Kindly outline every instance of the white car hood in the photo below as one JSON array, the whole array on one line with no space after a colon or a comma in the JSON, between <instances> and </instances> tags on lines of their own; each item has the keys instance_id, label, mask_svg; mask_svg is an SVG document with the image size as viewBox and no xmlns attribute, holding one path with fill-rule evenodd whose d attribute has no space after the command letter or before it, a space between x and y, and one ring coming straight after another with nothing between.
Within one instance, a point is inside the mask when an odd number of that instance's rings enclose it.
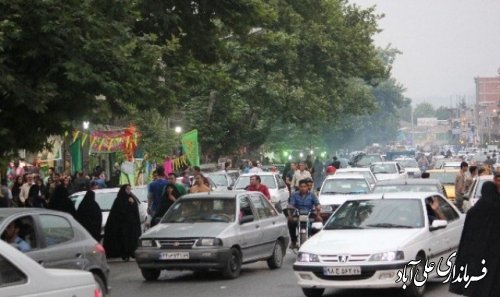
<instances>
[{"instance_id":1,"label":"white car hood","mask_svg":"<svg viewBox=\"0 0 500 297\"><path fill-rule=\"evenodd\" d=\"M300 252L306 252L323 255L342 253L351 254L370 254L382 252L396 251L413 239L418 234L423 230L422 228L408 229L378 229L348 230L323 230L312 237L300 248Z\"/></svg>"}]
</instances>

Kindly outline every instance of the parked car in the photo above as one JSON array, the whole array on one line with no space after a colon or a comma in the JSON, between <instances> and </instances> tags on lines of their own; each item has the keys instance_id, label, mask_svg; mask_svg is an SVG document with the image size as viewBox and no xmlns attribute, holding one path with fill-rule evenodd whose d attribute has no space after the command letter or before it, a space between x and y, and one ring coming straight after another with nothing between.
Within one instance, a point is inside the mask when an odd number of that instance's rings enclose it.
<instances>
[{"instance_id":1,"label":"parked car","mask_svg":"<svg viewBox=\"0 0 500 297\"><path fill-rule=\"evenodd\" d=\"M475 204L481 197L481 191L482 187L486 181L493 181L494 179L494 175L487 175L483 176L479 176L475 179L468 192L464 197L464 209L467 210L475 205Z\"/></svg>"},{"instance_id":2,"label":"parked car","mask_svg":"<svg viewBox=\"0 0 500 297\"><path fill-rule=\"evenodd\" d=\"M101 235L104 235L104 228L106 224L109 213L114 202L118 194L119 188L108 188L102 189L95 190L95 200L98 204L101 209L102 215L102 222ZM147 188L145 186L140 188L134 188L132 191L139 201L138 202L140 218L143 229L146 222L148 213L147 212L148 205L147 202ZM73 202L77 210L87 191L81 191L71 195L70 198ZM144 197L145 192L146 196ZM144 202L145 197L146 201Z\"/></svg>"},{"instance_id":3,"label":"parked car","mask_svg":"<svg viewBox=\"0 0 500 297\"><path fill-rule=\"evenodd\" d=\"M288 189L285 183L282 178L280 178L279 174L270 172L261 172L257 174L261 179L261 183L267 186L269 190L271 197L271 202L274 204L280 203L281 209L286 209L288 205L289 193ZM250 177L255 173L247 173L240 175L231 190L237 191L241 191L245 189L250 183Z\"/></svg>"},{"instance_id":4,"label":"parked car","mask_svg":"<svg viewBox=\"0 0 500 297\"><path fill-rule=\"evenodd\" d=\"M310 239L300 248L297 259L293 266L299 285L307 297L321 296L326 288L348 289L365 288L403 288L403 283L398 278L398 271L409 274L405 267L411 260L421 260L416 267L422 273L427 261L437 263L442 256L446 260L457 249L464 222L464 217L453 204L438 193L426 193L402 192L394 193L361 195L345 202L329 219L322 230ZM426 286L416 287L411 276L403 293L412 297L422 296ZM431 208L426 205L435 198L446 220L437 219ZM445 277L438 277L435 269L429 273L429 278L445 281ZM420 273L416 278L423 279Z\"/></svg>"},{"instance_id":5,"label":"parked car","mask_svg":"<svg viewBox=\"0 0 500 297\"><path fill-rule=\"evenodd\" d=\"M3 241L0 241L0 295L4 297L25 296L52 297L64 297L71 296L78 297L101 296L101 292L91 273L84 271L52 269L46 269L24 254Z\"/></svg>"},{"instance_id":6,"label":"parked car","mask_svg":"<svg viewBox=\"0 0 500 297\"><path fill-rule=\"evenodd\" d=\"M58 268L84 270L92 272L101 291L105 294L108 292L108 280L109 270L103 246L94 240L92 236L70 215L62 212L36 208L4 208L0 210L0 234L4 237L6 229L11 223L17 223L20 229L18 235L29 244L30 248L25 254L47 268Z\"/></svg>"},{"instance_id":7,"label":"parked car","mask_svg":"<svg viewBox=\"0 0 500 297\"><path fill-rule=\"evenodd\" d=\"M321 215L325 221L326 221L335 210L347 200L356 195L370 193L371 191L370 186L365 177L359 174L334 174L336 175L327 176L322 185L320 190L318 199L319 199L321 207Z\"/></svg>"},{"instance_id":8,"label":"parked car","mask_svg":"<svg viewBox=\"0 0 500 297\"><path fill-rule=\"evenodd\" d=\"M375 193L380 193L403 192L437 192L446 197L447 197L444 187L439 180L435 179L430 179L426 178L424 179L404 179L379 181L375 186L372 192Z\"/></svg>"},{"instance_id":9,"label":"parked car","mask_svg":"<svg viewBox=\"0 0 500 297\"><path fill-rule=\"evenodd\" d=\"M214 182L216 186L216 190L221 191L226 191L231 187L233 186L239 175L238 171L217 171L215 172L207 173L206 176L210 178Z\"/></svg>"},{"instance_id":10,"label":"parked car","mask_svg":"<svg viewBox=\"0 0 500 297\"><path fill-rule=\"evenodd\" d=\"M135 254L137 263L145 279L149 281L158 279L162 269L175 270L187 270L202 271L212 269L221 270L224 278L235 278L239 276L242 264L266 260L269 267L273 269L281 267L289 239L287 220L283 215L279 214L270 202L259 192L213 192L207 193L189 194L178 199L167 212L159 224L142 235L139 240L139 246Z\"/></svg>"},{"instance_id":11,"label":"parked car","mask_svg":"<svg viewBox=\"0 0 500 297\"><path fill-rule=\"evenodd\" d=\"M434 169L426 171L429 173L429 178L434 179L438 179L443 185L445 189L447 196L448 199L454 201L455 199L455 180L457 175L459 171L459 169L449 168L445 168L447 169Z\"/></svg>"},{"instance_id":12,"label":"parked car","mask_svg":"<svg viewBox=\"0 0 500 297\"><path fill-rule=\"evenodd\" d=\"M376 177L368 167L362 168L357 168L351 167L353 168L343 168L337 169L336 174L359 174L363 175L372 188L374 187L377 181Z\"/></svg>"},{"instance_id":13,"label":"parked car","mask_svg":"<svg viewBox=\"0 0 500 297\"><path fill-rule=\"evenodd\" d=\"M408 176L408 177L415 178L420 178L421 176L421 171L416 160L413 158L396 158L394 161L398 162L405 170Z\"/></svg>"},{"instance_id":14,"label":"parked car","mask_svg":"<svg viewBox=\"0 0 500 297\"><path fill-rule=\"evenodd\" d=\"M397 162L390 161L392 162L376 162L371 164L370 169L379 181L383 180L400 179L404 179L408 177L408 176L404 168Z\"/></svg>"}]
</instances>

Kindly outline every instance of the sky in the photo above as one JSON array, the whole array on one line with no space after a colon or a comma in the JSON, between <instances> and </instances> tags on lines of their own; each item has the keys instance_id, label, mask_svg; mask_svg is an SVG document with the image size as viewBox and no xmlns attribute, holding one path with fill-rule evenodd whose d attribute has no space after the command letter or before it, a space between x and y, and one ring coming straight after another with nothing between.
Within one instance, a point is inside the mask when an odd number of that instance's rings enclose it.
<instances>
[{"instance_id":1,"label":"sky","mask_svg":"<svg viewBox=\"0 0 500 297\"><path fill-rule=\"evenodd\" d=\"M407 90L405 94L415 103L428 102L436 106L448 106L456 104L459 97L465 97L468 102L475 100L475 88L474 77L480 76L487 77L497 76L500 68L500 0L348 0L365 8L376 5L377 14L385 14L384 18L379 21L379 26L383 31L375 36L374 41L377 46L385 47L389 44L403 52L397 58L393 66L392 74Z\"/></svg>"}]
</instances>

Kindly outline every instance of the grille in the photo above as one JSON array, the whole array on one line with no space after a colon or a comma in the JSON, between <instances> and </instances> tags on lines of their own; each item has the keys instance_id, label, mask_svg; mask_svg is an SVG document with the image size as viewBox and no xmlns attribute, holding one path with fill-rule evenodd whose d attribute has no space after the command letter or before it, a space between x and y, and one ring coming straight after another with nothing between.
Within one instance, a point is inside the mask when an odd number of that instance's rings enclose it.
<instances>
[{"instance_id":1,"label":"grille","mask_svg":"<svg viewBox=\"0 0 500 297\"><path fill-rule=\"evenodd\" d=\"M348 258L347 262L342 262L345 263L352 263L368 261L370 254L350 254L352 255L348 255L347 254ZM319 257L321 262L336 263L340 263L339 258L339 257L344 255L320 255Z\"/></svg>"},{"instance_id":2,"label":"grille","mask_svg":"<svg viewBox=\"0 0 500 297\"><path fill-rule=\"evenodd\" d=\"M181 249L192 248L195 243L197 239L195 238L184 238L182 239L158 239L157 241L159 244L161 248L177 249Z\"/></svg>"}]
</instances>

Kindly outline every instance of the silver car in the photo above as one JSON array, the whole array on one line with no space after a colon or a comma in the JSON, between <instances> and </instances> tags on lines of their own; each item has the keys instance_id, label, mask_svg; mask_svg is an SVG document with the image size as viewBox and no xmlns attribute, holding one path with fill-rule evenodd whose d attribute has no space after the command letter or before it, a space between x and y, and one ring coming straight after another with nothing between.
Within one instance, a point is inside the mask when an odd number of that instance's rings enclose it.
<instances>
[{"instance_id":1,"label":"silver car","mask_svg":"<svg viewBox=\"0 0 500 297\"><path fill-rule=\"evenodd\" d=\"M279 268L282 264L284 255L289 242L289 236L286 217L278 213L268 200L259 192L246 192L242 193L228 192L206 193L190 194L182 197L175 202L167 212L159 224L142 235L139 240L139 247L135 252L136 261L145 279L149 281L158 279L162 269L203 271L213 269L220 270L225 278L235 278L239 276L242 264L265 260L271 269Z\"/></svg>"},{"instance_id":2,"label":"silver car","mask_svg":"<svg viewBox=\"0 0 500 297\"><path fill-rule=\"evenodd\" d=\"M47 268L56 268L85 270L93 273L95 279L101 290L104 294L108 292L108 278L109 270L103 246L94 240L92 236L70 215L63 212L34 208L4 208L0 210L0 234L2 234L2 239L6 241L7 227L13 223L19 228L17 236L26 242L29 246L25 249L25 254Z\"/></svg>"}]
</instances>

